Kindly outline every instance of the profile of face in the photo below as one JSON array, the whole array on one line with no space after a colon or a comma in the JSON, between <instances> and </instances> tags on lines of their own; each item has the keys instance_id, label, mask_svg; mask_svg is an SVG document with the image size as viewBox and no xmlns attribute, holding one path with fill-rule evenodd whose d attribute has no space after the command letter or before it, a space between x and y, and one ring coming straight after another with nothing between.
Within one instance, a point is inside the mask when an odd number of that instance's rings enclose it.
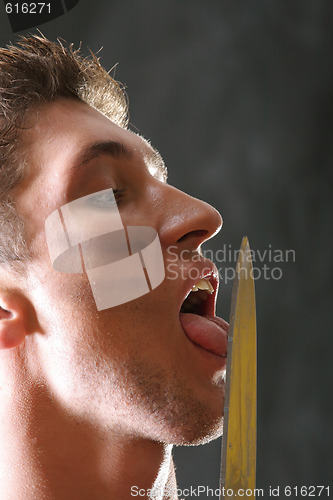
<instances>
[{"instance_id":1,"label":"profile of face","mask_svg":"<svg viewBox=\"0 0 333 500\"><path fill-rule=\"evenodd\" d=\"M29 288L42 333L25 341L35 343L43 379L55 399L71 414L105 428L111 427L124 434L175 444L199 443L221 434L224 391L223 375L225 370L226 334L213 320L218 282L217 271L212 263L200 255L200 245L219 231L222 221L217 211L207 204L188 195L167 184L163 162L157 152L141 137L116 125L90 106L74 100L60 99L40 109L33 126L24 132L24 140L28 146L29 168L25 179L16 190L18 209L26 218L27 236L34 258L29 271ZM104 210L106 192L108 208L105 215L111 220L109 231L96 215L90 220L91 210L79 200L93 201L93 210L99 210L101 192ZM135 263L133 269L140 269L140 278L147 288L143 294L132 284L140 279L119 263L130 256ZM73 237L72 243L58 238L65 222L70 223L70 216L81 202L80 208L76 213L76 225L67 233ZM103 301L106 289L112 300L99 307L94 288L97 280L103 281ZM87 237L77 234L82 226L99 245L86 246ZM71 257L52 265L69 247L77 249ZM96 275L95 269L101 263L115 266ZM118 234L111 252L108 236L111 230ZM188 295L201 278L202 291L191 293L190 301ZM155 241L153 253L143 253ZM129 254L124 253L131 241L134 247ZM123 293L126 300L113 301ZM183 313L186 296L187 300L188 313ZM131 232L125 228L139 228L139 232Z\"/></svg>"}]
</instances>

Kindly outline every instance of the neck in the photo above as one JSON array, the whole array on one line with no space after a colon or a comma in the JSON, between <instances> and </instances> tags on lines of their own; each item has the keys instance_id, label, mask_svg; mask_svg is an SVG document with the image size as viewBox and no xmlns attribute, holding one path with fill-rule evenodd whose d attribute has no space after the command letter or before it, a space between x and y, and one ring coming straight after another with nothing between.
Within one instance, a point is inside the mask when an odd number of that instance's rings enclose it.
<instances>
[{"instance_id":1,"label":"neck","mask_svg":"<svg viewBox=\"0 0 333 500\"><path fill-rule=\"evenodd\" d=\"M111 427L102 431L91 423L83 422L66 413L49 395L42 387L32 387L27 384L19 390L12 386L5 386L0 379L0 384L4 389L0 393L0 489L3 500L11 498L33 498L37 500L47 498L61 500L76 498L120 499L133 497L141 489L139 498L176 499L176 495L168 492L177 490L170 445L122 434Z\"/></svg>"}]
</instances>

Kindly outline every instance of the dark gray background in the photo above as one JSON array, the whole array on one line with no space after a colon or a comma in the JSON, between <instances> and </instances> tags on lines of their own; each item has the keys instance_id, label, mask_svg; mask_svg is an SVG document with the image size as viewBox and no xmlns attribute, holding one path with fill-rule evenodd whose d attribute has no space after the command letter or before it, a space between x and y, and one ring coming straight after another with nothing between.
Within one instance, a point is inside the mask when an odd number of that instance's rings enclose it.
<instances>
[{"instance_id":1,"label":"dark gray background","mask_svg":"<svg viewBox=\"0 0 333 500\"><path fill-rule=\"evenodd\" d=\"M232 249L238 248L243 235L247 233L254 251L295 249L296 261L279 264L266 262L254 264L262 271L263 263L270 267L282 266L282 279L256 279L258 334L258 463L257 486L265 488L267 499L269 486L331 485L333 460L332 415L332 254L332 156L332 79L333 2L329 0L235 0L113 0L97 1L82 0L69 14L39 27L51 40L59 36L97 51L103 45L102 62L107 69L119 62L115 76L126 84L130 100L131 123L160 150L170 171L170 183L214 205L224 216L224 227L221 233L205 246L216 250L230 244ZM218 488L220 445L218 441L202 447L175 449L179 488L200 484ZM227 318L229 313L231 285L222 283L217 312ZM15 39L4 11L0 5L0 45ZM229 261L216 263L221 270L235 264Z\"/></svg>"}]
</instances>

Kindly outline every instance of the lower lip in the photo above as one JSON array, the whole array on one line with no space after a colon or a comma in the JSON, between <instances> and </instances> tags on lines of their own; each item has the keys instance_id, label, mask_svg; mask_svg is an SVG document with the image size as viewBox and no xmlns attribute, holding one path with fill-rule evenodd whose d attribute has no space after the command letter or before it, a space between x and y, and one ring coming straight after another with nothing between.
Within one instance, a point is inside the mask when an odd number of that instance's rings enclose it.
<instances>
[{"instance_id":1,"label":"lower lip","mask_svg":"<svg viewBox=\"0 0 333 500\"><path fill-rule=\"evenodd\" d=\"M228 324L220 318L208 316L200 316L188 313L180 313L179 317L182 328L189 340L197 346L211 355L219 359L222 365L226 363Z\"/></svg>"}]
</instances>

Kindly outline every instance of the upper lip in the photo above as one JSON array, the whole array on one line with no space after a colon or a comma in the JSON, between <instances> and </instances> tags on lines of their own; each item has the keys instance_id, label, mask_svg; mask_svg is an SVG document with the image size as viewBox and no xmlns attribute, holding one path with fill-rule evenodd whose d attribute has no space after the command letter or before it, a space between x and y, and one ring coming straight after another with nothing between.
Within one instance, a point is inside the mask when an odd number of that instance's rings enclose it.
<instances>
[{"instance_id":1,"label":"upper lip","mask_svg":"<svg viewBox=\"0 0 333 500\"><path fill-rule=\"evenodd\" d=\"M217 293L218 292L219 280L218 270L214 263L208 259L204 259L193 265L184 266L189 276L188 278L184 279L184 283L180 290L179 305L179 311L184 301L191 291L194 285L196 285L200 279L208 279L215 290L210 294L205 302L204 307L204 315L215 316L215 309ZM190 277L193 272L194 271L190 272L194 269L196 270L195 277L193 279Z\"/></svg>"}]
</instances>

